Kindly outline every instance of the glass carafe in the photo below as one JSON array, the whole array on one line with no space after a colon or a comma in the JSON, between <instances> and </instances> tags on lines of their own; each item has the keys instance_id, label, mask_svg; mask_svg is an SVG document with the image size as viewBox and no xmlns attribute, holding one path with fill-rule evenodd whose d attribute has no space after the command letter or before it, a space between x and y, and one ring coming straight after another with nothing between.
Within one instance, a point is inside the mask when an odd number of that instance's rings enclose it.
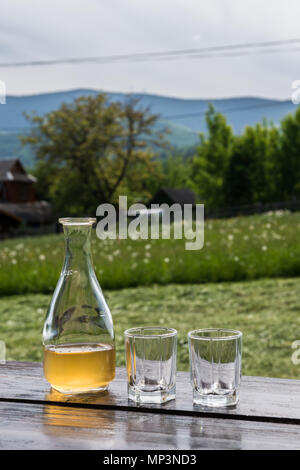
<instances>
[{"instance_id":1,"label":"glass carafe","mask_svg":"<svg viewBox=\"0 0 300 470\"><path fill-rule=\"evenodd\" d=\"M58 221L63 225L65 240L65 259L61 273L49 307L43 330L44 360L44 375L53 388L63 393L79 393L107 389L109 382L113 380L115 375L115 357L114 334L112 317L94 272L91 255L90 239L92 227L96 220L92 218L65 218Z\"/></svg>"}]
</instances>

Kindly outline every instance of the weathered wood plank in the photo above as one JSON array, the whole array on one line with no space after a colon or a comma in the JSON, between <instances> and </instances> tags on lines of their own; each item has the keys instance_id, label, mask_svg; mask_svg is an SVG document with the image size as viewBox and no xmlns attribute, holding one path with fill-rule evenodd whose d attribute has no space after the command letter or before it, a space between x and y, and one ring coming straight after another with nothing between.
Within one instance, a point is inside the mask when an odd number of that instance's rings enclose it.
<instances>
[{"instance_id":1,"label":"weathered wood plank","mask_svg":"<svg viewBox=\"0 0 300 470\"><path fill-rule=\"evenodd\" d=\"M188 450L203 449L229 449L233 450L256 449L300 449L300 426L283 424L265 423L227 419L203 418L196 417L160 414L153 414L129 411L87 409L38 404L10 403L0 403L0 449L91 449L98 450L127 449L136 450L145 449L149 450L170 449Z\"/></svg>"},{"instance_id":2,"label":"weathered wood plank","mask_svg":"<svg viewBox=\"0 0 300 470\"><path fill-rule=\"evenodd\" d=\"M38 363L21 363L9 362L4 365L0 365L0 400L13 400L38 403L58 403L66 405L72 404L82 407L118 409L156 413L173 414L171 413L195 416L212 416L242 420L280 422L300 424L300 381L292 380L251 377L244 377L242 383L241 396L239 405L233 409L206 410L193 406L191 389L188 373L179 372L177 380L177 396L176 400L163 405L136 405L127 399L126 377L124 369L118 369L116 379L111 385L110 390L106 395L98 394L66 396L50 390L49 385L43 377L42 365Z\"/></svg>"}]
</instances>

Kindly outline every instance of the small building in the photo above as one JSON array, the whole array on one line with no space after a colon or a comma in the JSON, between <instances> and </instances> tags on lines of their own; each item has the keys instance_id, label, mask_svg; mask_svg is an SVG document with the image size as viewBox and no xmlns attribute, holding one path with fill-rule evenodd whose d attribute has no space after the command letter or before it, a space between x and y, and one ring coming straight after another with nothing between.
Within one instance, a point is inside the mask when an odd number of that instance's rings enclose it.
<instances>
[{"instance_id":1,"label":"small building","mask_svg":"<svg viewBox=\"0 0 300 470\"><path fill-rule=\"evenodd\" d=\"M27 173L21 162L16 159L8 159L6 160L0 160L0 232L7 232L15 229L21 226L26 226L37 227L46 224L52 223L53 217L51 205L45 201L38 201L36 197L34 185L36 181L35 177Z\"/></svg>"},{"instance_id":2,"label":"small building","mask_svg":"<svg viewBox=\"0 0 300 470\"><path fill-rule=\"evenodd\" d=\"M182 207L186 204L190 204L195 205L196 201L196 197L194 192L189 189L179 189L167 188L163 187L158 191L149 204L157 204L161 205L161 204L165 203L169 205L178 204Z\"/></svg>"},{"instance_id":3,"label":"small building","mask_svg":"<svg viewBox=\"0 0 300 470\"><path fill-rule=\"evenodd\" d=\"M0 160L0 202L16 203L31 202L36 201L34 186L35 181L36 183L36 178L26 172L22 164L19 160L15 159L16 160Z\"/></svg>"}]
</instances>

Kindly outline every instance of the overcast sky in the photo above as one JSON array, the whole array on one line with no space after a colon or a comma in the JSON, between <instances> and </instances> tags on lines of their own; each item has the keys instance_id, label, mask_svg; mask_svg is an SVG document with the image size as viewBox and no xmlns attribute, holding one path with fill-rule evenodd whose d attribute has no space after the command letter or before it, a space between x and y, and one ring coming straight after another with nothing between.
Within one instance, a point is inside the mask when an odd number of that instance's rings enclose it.
<instances>
[{"instance_id":1,"label":"overcast sky","mask_svg":"<svg viewBox=\"0 0 300 470\"><path fill-rule=\"evenodd\" d=\"M39 60L146 52L203 47L261 41L283 40L300 37L300 0L89 0L0 0L0 62ZM0 69L0 80L5 81L8 94L26 94L78 88L91 88L111 91L134 92L144 92L181 97L208 98L251 95L281 98L289 98L291 94L291 82L300 78L300 43L298 51L275 54L195 60L165 61L96 65L90 64Z\"/></svg>"}]
</instances>

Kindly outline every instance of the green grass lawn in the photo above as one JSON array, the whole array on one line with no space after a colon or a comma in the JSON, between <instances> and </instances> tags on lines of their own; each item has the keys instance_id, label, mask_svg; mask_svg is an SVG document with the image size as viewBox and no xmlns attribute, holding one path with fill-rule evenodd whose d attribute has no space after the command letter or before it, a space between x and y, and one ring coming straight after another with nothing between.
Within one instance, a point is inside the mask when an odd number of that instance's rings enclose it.
<instances>
[{"instance_id":1,"label":"green grass lawn","mask_svg":"<svg viewBox=\"0 0 300 470\"><path fill-rule=\"evenodd\" d=\"M178 370L188 370L188 347L186 337L188 331L195 328L212 327L228 327L242 330L244 334L243 373L247 375L260 375L277 377L300 378L300 366L292 365L291 356L294 350L290 347L295 340L300 340L300 278L291 279L271 279L240 283L227 283L195 285L181 285L175 284L164 286L141 287L104 292L112 311L115 326L117 350L117 365L124 365L123 333L126 328L142 325L161 325L175 327L179 333L178 356ZM42 360L41 332L48 303L50 299L49 295L39 294L24 295L1 297L0 302L0 339L7 343L7 360L27 360L38 361Z\"/></svg>"},{"instance_id":2,"label":"green grass lawn","mask_svg":"<svg viewBox=\"0 0 300 470\"><path fill-rule=\"evenodd\" d=\"M257 279L300 276L300 246L298 233L300 229L300 213L291 214L282 212L222 220L205 221L205 247L198 251L185 251L185 240L100 240L93 236L93 256L96 273L102 287L106 289L116 289L155 284L166 285L170 283L187 284L197 284L207 282L240 281ZM0 294L5 295L32 293L51 293L54 289L62 266L64 243L62 235L50 235L46 236L22 238L0 241Z\"/></svg>"}]
</instances>

